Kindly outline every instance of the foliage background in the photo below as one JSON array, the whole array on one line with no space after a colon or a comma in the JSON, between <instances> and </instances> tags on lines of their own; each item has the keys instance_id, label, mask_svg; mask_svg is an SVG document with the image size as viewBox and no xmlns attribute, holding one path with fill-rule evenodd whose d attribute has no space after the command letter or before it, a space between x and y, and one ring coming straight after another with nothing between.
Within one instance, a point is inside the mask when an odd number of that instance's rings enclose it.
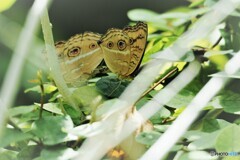
<instances>
[{"instance_id":1,"label":"foliage background","mask_svg":"<svg viewBox=\"0 0 240 160\"><path fill-rule=\"evenodd\" d=\"M119 28L126 26L129 22L129 20L127 16L127 12L131 9L140 8L144 8L152 10L158 12L163 12L167 10L178 6L190 4L184 0L170 0L162 2L157 0L153 0L150 2L143 0L135 0L131 1L125 0L120 1L102 0L90 0L92 1L84 0L79 1L77 0L73 0L67 1L61 0L59 1L53 1L53 2L49 9L49 14L51 22L53 26L53 32L55 41L66 40L75 34L79 33L83 33L85 31L91 31L101 33L105 33L107 29L114 27ZM33 0L25 0L23 1L16 1L10 9L3 12L1 14L12 20L17 27L12 26L12 24L3 24L4 22L0 20L0 24L2 27L1 32L2 34L0 40L0 65L1 63L0 72L0 84L2 84L3 78L10 60L12 49L7 46L15 47L16 43L16 38L20 31L20 27L24 24L27 13L33 3ZM28 69L23 73L21 89L17 97L16 105L27 104L31 104L33 100L37 100L35 93L22 94L24 89L25 89L31 85L28 80L33 78L34 73L36 73L37 68L34 68L34 70L29 70L29 68L25 68ZM42 39L42 33L40 29L37 36L40 39ZM37 51L42 52L40 47ZM8 32L12 34L4 34L4 32L6 33ZM8 44L6 47L6 42Z\"/></svg>"},{"instance_id":2,"label":"foliage background","mask_svg":"<svg viewBox=\"0 0 240 160\"><path fill-rule=\"evenodd\" d=\"M43 85L41 81L42 75L38 71L38 83L45 88L44 92L35 87L27 90L36 94L36 100L28 97L28 101L17 102L16 105L21 104L33 104L33 102L39 102L40 92L41 96L49 94L49 103L44 103L44 111L39 109L42 105L35 103L34 105L17 107L10 110L9 123L14 129L7 128L4 134L7 139L2 139L1 146L7 146L8 151L0 155L1 156L7 156L11 159L16 156L20 159L32 157L37 157L36 160L40 160L47 157L51 159L60 158L62 153L63 156L70 156L75 151L65 147L69 145L73 149L77 148L84 138L103 128L98 128L88 133L84 128L87 115L93 117L88 125L92 125L98 127L98 123L92 123L97 120L98 112L95 112L94 108L88 109L92 101L91 96L100 95L94 90L94 86L83 87L77 93L82 104L82 111L86 117L77 115L62 99L58 97L58 93L52 94L57 89L53 86L48 84ZM236 73L234 81L229 84L205 106L203 113L171 151L176 154L166 156L170 160L173 156L177 159L186 159L197 158L198 156L207 157L209 151L239 151L240 149L238 133L240 133L239 124L239 98L240 100L238 75ZM207 52L211 55L206 55L210 60L209 64L202 63L202 69L199 76L185 88L160 111L155 114L150 120L154 126L154 130L150 132L143 132L136 136L136 142L144 145L148 148L164 133L169 126L179 115L203 85L207 82L209 74L212 74L222 70L224 65L234 53L228 49L239 51L239 14L238 10L226 19L226 26L220 29L222 38L225 40L214 52ZM147 8L149 5L138 3L133 3L138 5L133 7L129 2L123 13L113 7L117 8L125 3L115 3L111 5L110 1L105 3L104 7L97 6L99 2L94 3L102 14L95 13L101 17L92 16L82 17L72 10L80 11L82 15L93 15L91 10L84 10L90 3L85 3L70 5L69 15L62 12L55 14L54 6L55 7L62 3L53 4L50 10L50 18L52 21L54 33L56 39L68 39L71 35L88 30L104 33L105 28L114 27L122 28L122 24L115 17L125 17L128 10L140 7ZM174 28L172 31L159 33L163 35L151 35L149 47L147 50L146 56L164 48L171 44L182 33L184 29L188 29L185 23L182 26ZM17 34L5 34L6 38L1 38L3 51L10 52L14 47L14 41L18 32L18 28L16 23L4 24L5 27L1 31L2 36L7 31ZM24 89L29 88L28 80L34 78L36 74L36 69L42 64L37 64L37 60L29 58L28 61L36 66L36 68L31 67L24 70L22 84ZM135 13L141 13L148 18L150 22L156 13L144 10L139 10L128 15L132 20L144 18ZM40 53L42 50L41 41L42 37L40 31L36 39L36 46L33 46L33 52ZM156 91L151 91L137 106L139 108L156 94ZM212 0L198 1L209 7L217 1ZM7 63L8 53L0 57L3 63ZM10 17L13 8L3 13L4 16ZM198 46L209 46L204 49L211 50L210 46L197 42ZM114 102L110 100L104 107L110 107ZM71 137L72 131L75 135L80 134L78 139ZM148 8L150 9L159 12L155 5ZM113 17L113 22L108 21L108 16ZM54 16L61 17L58 22ZM217 76L227 76L221 73ZM103 113L107 111L108 108L104 108ZM123 23L128 23L129 20L123 21ZM165 47L158 48L161 44ZM14 153L12 158L9 153ZM84 126L75 127L80 124ZM52 124L56 125L52 129ZM190 20L194 23L195 19ZM93 11L99 11L97 8ZM63 18L65 16L72 18ZM89 26L86 24L95 24ZM67 30L65 34L61 33ZM58 155L54 154L59 151ZM61 5L65 7L69 5ZM84 14L90 12L92 14ZM171 20L167 21L171 24ZM62 26L59 22L63 22ZM81 135L85 131L85 135ZM23 91L20 91L21 96ZM20 23L25 20L19 21ZM202 60L200 55L199 59Z\"/></svg>"}]
</instances>

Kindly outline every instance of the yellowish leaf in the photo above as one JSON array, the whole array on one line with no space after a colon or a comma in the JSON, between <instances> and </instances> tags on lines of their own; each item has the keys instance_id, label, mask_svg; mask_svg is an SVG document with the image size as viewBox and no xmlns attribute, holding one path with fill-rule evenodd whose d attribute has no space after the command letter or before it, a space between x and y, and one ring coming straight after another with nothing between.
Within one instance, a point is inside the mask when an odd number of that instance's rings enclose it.
<instances>
[{"instance_id":1,"label":"yellowish leaf","mask_svg":"<svg viewBox=\"0 0 240 160\"><path fill-rule=\"evenodd\" d=\"M0 12L4 11L8 9L14 4L16 0L0 0Z\"/></svg>"}]
</instances>

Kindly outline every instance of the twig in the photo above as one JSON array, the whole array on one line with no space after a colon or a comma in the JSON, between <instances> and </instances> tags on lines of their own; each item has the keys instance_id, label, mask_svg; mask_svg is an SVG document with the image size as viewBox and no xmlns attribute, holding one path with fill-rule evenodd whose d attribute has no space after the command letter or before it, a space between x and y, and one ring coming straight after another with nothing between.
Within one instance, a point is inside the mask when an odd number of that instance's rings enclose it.
<instances>
[{"instance_id":1,"label":"twig","mask_svg":"<svg viewBox=\"0 0 240 160\"><path fill-rule=\"evenodd\" d=\"M42 115L44 103L44 87L42 81L41 82L40 86L41 90L41 99L40 103L42 104L40 106L39 119L43 118L42 117Z\"/></svg>"},{"instance_id":2,"label":"twig","mask_svg":"<svg viewBox=\"0 0 240 160\"><path fill-rule=\"evenodd\" d=\"M222 36L220 36L218 40L217 39L216 43L210 48L213 49L219 44L222 39Z\"/></svg>"},{"instance_id":3,"label":"twig","mask_svg":"<svg viewBox=\"0 0 240 160\"><path fill-rule=\"evenodd\" d=\"M134 103L136 104L138 102L145 96L160 84L165 80L179 70L178 69L176 66L175 68L168 73L163 77L156 83L150 88L141 95L143 96L139 97L139 99Z\"/></svg>"},{"instance_id":4,"label":"twig","mask_svg":"<svg viewBox=\"0 0 240 160\"><path fill-rule=\"evenodd\" d=\"M10 118L8 121L8 125L9 124L15 128L16 130L21 131L21 127L20 129Z\"/></svg>"}]
</instances>

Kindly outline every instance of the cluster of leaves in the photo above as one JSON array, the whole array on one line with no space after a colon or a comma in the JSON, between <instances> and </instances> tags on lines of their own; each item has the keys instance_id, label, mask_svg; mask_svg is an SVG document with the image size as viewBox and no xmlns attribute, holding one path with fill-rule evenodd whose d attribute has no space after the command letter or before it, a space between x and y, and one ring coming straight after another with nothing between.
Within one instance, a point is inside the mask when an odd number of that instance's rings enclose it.
<instances>
[{"instance_id":1,"label":"cluster of leaves","mask_svg":"<svg viewBox=\"0 0 240 160\"><path fill-rule=\"evenodd\" d=\"M112 105L117 99L127 86L131 80L120 80L115 75L111 74L105 77L97 77L90 79L87 85L74 89L72 96L77 102L81 112L77 111L65 102L54 83L50 81L45 82L42 74L38 73L37 79L34 82L35 86L25 91L39 93L39 102L29 106L18 106L10 109L6 127L0 139L0 159L40 160L49 159L68 159L77 154L76 149L80 147L85 138L101 132L105 128L101 128L101 118L110 110ZM240 151L240 139L238 135L240 135L239 117L240 111L239 75L236 74L233 81L229 84L216 96L205 107L201 115L179 141L171 150L171 154L167 155L166 159L176 159L180 160L193 159L214 159L214 157L210 157L209 151L224 152ZM200 74L149 120L152 129L140 132L133 138L137 143L142 145L147 148L151 146L168 128L172 123L181 113L211 77L209 76L216 76L227 77L221 72L227 60L234 55L234 51L238 51L239 47L238 43L240 38L239 21L239 12L236 11L215 28L220 37L215 37L215 42L210 41L210 37L194 42L198 49L194 48L190 51L202 65ZM152 54L162 50L174 43L174 41L192 26L217 0L193 0L189 7L180 7L161 14L149 10L141 9L130 10L127 14L132 21L144 21L148 23L149 27L149 32L148 43L142 64L147 63L150 59ZM178 74L169 77L163 82L146 95L136 104L136 108L139 109L170 81ZM177 66L180 73L191 59L186 59L186 61L180 62L169 63L156 80L157 81L167 73ZM164 57L168 59L172 57Z\"/></svg>"}]
</instances>

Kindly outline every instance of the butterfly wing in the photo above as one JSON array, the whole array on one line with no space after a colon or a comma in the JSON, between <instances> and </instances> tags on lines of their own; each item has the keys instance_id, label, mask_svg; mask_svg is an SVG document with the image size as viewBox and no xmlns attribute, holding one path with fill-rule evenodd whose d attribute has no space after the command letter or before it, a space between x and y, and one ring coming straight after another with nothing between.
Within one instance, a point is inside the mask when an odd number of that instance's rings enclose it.
<instances>
[{"instance_id":1,"label":"butterfly wing","mask_svg":"<svg viewBox=\"0 0 240 160\"><path fill-rule=\"evenodd\" d=\"M101 35L99 34L94 33L90 32L85 32L83 35L83 40L82 44L83 50L82 50L83 52L81 60L84 64L82 68L82 73L85 74L92 74L92 73L97 67L101 62L103 59L103 53L99 45L98 46L98 42L100 39Z\"/></svg>"},{"instance_id":2,"label":"butterfly wing","mask_svg":"<svg viewBox=\"0 0 240 160\"><path fill-rule=\"evenodd\" d=\"M83 34L78 34L70 38L64 45L62 51L63 53L58 55L64 55L61 57L59 57L59 61L61 65L61 69L63 74L63 76L66 82L75 86L79 86L80 85L90 77L95 68L99 65L103 58L102 52L100 47L97 43L99 40L101 36L97 34L90 32L86 32ZM57 49L57 51L60 50L61 49Z\"/></svg>"},{"instance_id":3,"label":"butterfly wing","mask_svg":"<svg viewBox=\"0 0 240 160\"><path fill-rule=\"evenodd\" d=\"M129 26L124 28L123 31L123 32L129 36L130 42L130 59L128 71L126 75L130 75L139 67L145 50L147 39L147 32L148 34L147 28L147 24L146 24L142 22L138 22L135 26Z\"/></svg>"},{"instance_id":4,"label":"butterfly wing","mask_svg":"<svg viewBox=\"0 0 240 160\"><path fill-rule=\"evenodd\" d=\"M128 71L128 66L130 59L130 50L129 37L122 31L123 30L111 28L113 29L109 29L105 35L100 39L99 43L103 51L104 55L104 59L106 63L106 64L111 71L119 75L124 76Z\"/></svg>"},{"instance_id":5,"label":"butterfly wing","mask_svg":"<svg viewBox=\"0 0 240 160\"><path fill-rule=\"evenodd\" d=\"M65 58L63 50L64 50L64 46L66 43L66 41L59 41L55 43L56 51L58 59L58 61L60 65L60 69L63 75L67 73L67 71L65 65Z\"/></svg>"},{"instance_id":6,"label":"butterfly wing","mask_svg":"<svg viewBox=\"0 0 240 160\"><path fill-rule=\"evenodd\" d=\"M79 80L82 75L79 70L82 66L82 62L78 60L78 58L81 54L82 50L82 40L83 34L78 34L73 36L65 43L63 51L64 57L63 59L64 63L62 68L63 72L63 76L66 82L66 83L71 84L75 83L78 79Z\"/></svg>"}]
</instances>

